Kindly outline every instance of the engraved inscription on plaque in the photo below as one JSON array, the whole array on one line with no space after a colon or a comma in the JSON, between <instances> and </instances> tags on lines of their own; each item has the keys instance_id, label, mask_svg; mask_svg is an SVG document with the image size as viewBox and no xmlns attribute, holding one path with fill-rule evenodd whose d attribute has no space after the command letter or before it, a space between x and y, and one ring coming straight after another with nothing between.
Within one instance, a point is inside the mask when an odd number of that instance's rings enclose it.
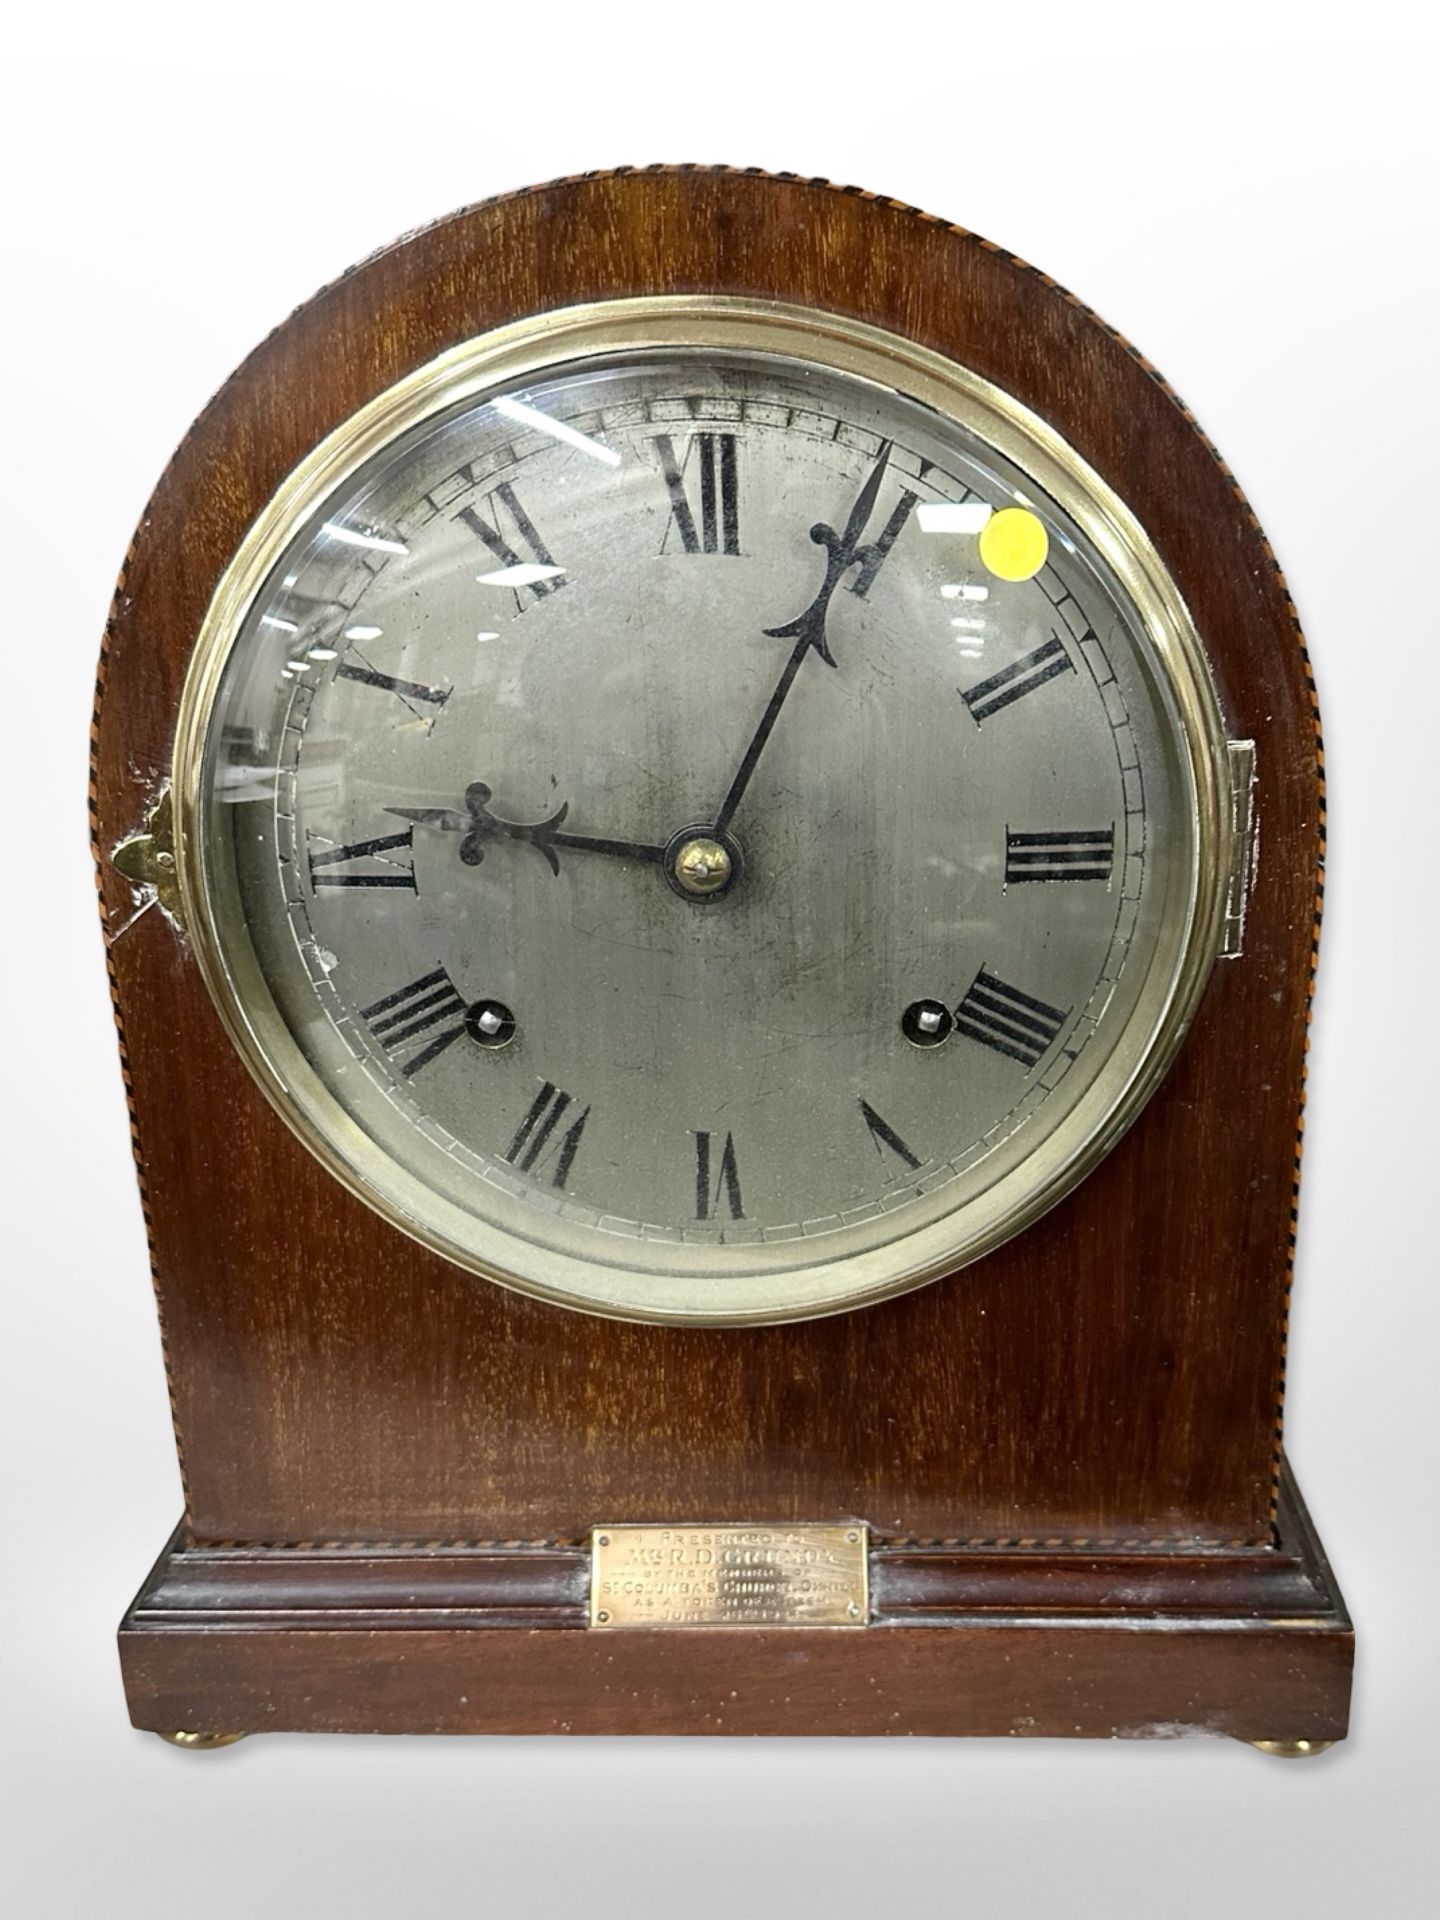
<instances>
[{"instance_id":1,"label":"engraved inscription on plaque","mask_svg":"<svg viewBox=\"0 0 1440 1920\"><path fill-rule=\"evenodd\" d=\"M864 1626L868 1617L867 1532L863 1525L841 1526L597 1526L592 1533L590 1624L600 1629L714 1627Z\"/></svg>"}]
</instances>

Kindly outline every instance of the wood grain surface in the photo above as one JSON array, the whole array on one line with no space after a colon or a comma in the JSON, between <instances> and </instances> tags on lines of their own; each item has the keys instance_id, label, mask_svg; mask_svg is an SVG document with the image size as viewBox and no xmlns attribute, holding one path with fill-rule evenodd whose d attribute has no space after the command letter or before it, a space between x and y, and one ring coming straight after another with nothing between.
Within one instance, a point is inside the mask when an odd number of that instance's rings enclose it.
<instances>
[{"instance_id":1,"label":"wood grain surface","mask_svg":"<svg viewBox=\"0 0 1440 1920\"><path fill-rule=\"evenodd\" d=\"M1349 1622L1302 1504L1287 1476L1272 1546L1200 1550L1154 1547L1095 1555L1076 1549L878 1547L871 1554L871 1618L865 1630L732 1628L599 1632L587 1629L588 1556L579 1548L431 1546L270 1548L196 1546L182 1529L167 1547L122 1624L119 1648L134 1725L161 1732L352 1731L459 1733L951 1734L1169 1737L1212 1733L1256 1740L1334 1741L1346 1733L1353 1643Z\"/></svg>"},{"instance_id":2,"label":"wood grain surface","mask_svg":"<svg viewBox=\"0 0 1440 1920\"><path fill-rule=\"evenodd\" d=\"M416 1631L382 1662L350 1636L324 1629L277 1629L243 1639L201 1633L131 1642L123 1647L127 1687L149 1730L368 1732L810 1735L991 1735L1163 1738L1209 1733L1244 1739L1332 1741L1345 1733L1349 1651L1338 1639L1296 1635L1281 1627L1239 1631L1213 1626L1139 1628L1125 1637L1104 1624L1063 1630L1031 1623L1003 1629L969 1623L942 1631L912 1626L853 1635L854 1657L838 1660L824 1629L750 1633L740 1649L733 1632L698 1629L681 1636Z\"/></svg>"}]
</instances>

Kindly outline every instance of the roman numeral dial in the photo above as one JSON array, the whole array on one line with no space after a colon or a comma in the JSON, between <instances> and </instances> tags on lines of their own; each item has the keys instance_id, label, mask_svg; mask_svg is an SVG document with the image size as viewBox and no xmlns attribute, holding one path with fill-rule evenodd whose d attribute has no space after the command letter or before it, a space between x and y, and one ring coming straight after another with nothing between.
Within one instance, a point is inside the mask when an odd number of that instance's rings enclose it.
<instances>
[{"instance_id":1,"label":"roman numeral dial","mask_svg":"<svg viewBox=\"0 0 1440 1920\"><path fill-rule=\"evenodd\" d=\"M486 499L463 507L455 515L487 548L496 565L477 576L481 585L510 588L514 594L517 613L557 591L566 584L564 567L556 565L548 546L512 484L503 480Z\"/></svg>"},{"instance_id":2,"label":"roman numeral dial","mask_svg":"<svg viewBox=\"0 0 1440 1920\"><path fill-rule=\"evenodd\" d=\"M306 857L312 886L316 891L323 889L405 890L414 894L416 887L413 865L413 830L380 836L338 847L309 846Z\"/></svg>"},{"instance_id":3,"label":"roman numeral dial","mask_svg":"<svg viewBox=\"0 0 1440 1920\"><path fill-rule=\"evenodd\" d=\"M538 1168L545 1172L553 1189L565 1189L591 1111L588 1106L577 1112L573 1097L546 1080L538 1091L504 1151L503 1158L524 1173L533 1173Z\"/></svg>"},{"instance_id":4,"label":"roman numeral dial","mask_svg":"<svg viewBox=\"0 0 1440 1920\"><path fill-rule=\"evenodd\" d=\"M1036 996L1015 987L983 968L954 1012L955 1031L1033 1070L1056 1040L1069 1017L1069 1010L1057 1008Z\"/></svg>"},{"instance_id":5,"label":"roman numeral dial","mask_svg":"<svg viewBox=\"0 0 1440 1920\"><path fill-rule=\"evenodd\" d=\"M449 696L450 689L400 677L378 670L365 661L344 659L335 667L335 677L339 680L351 681L393 694L408 707L417 702L436 708L443 707Z\"/></svg>"},{"instance_id":6,"label":"roman numeral dial","mask_svg":"<svg viewBox=\"0 0 1440 1920\"><path fill-rule=\"evenodd\" d=\"M960 693L973 719L979 726L1060 676L1074 671L1073 662L1057 634L1009 666Z\"/></svg>"},{"instance_id":7,"label":"roman numeral dial","mask_svg":"<svg viewBox=\"0 0 1440 1920\"><path fill-rule=\"evenodd\" d=\"M896 1158L908 1169L918 1169L922 1163L921 1159L888 1122L882 1118L866 1099L861 1098L858 1102L860 1113L877 1152L888 1153Z\"/></svg>"},{"instance_id":8,"label":"roman numeral dial","mask_svg":"<svg viewBox=\"0 0 1440 1920\"><path fill-rule=\"evenodd\" d=\"M726 1132L723 1138L709 1131L697 1131L693 1136L695 1155L695 1218L701 1221L709 1221L724 1213L734 1222L745 1218L737 1156L732 1133Z\"/></svg>"},{"instance_id":9,"label":"roman numeral dial","mask_svg":"<svg viewBox=\"0 0 1440 1920\"><path fill-rule=\"evenodd\" d=\"M1109 827L1068 831L1058 829L1036 832L1006 830L1005 882L1009 885L1054 881L1109 881L1114 863L1114 824Z\"/></svg>"},{"instance_id":10,"label":"roman numeral dial","mask_svg":"<svg viewBox=\"0 0 1440 1920\"><path fill-rule=\"evenodd\" d=\"M673 532L683 553L740 554L739 503L739 460L736 434L726 432L696 432L679 451L671 435L656 435L655 446L671 504L667 537Z\"/></svg>"},{"instance_id":11,"label":"roman numeral dial","mask_svg":"<svg viewBox=\"0 0 1440 1920\"><path fill-rule=\"evenodd\" d=\"M444 967L438 967L360 1009L360 1016L384 1051L396 1060L404 1077L410 1079L441 1056L464 1035L465 1004Z\"/></svg>"},{"instance_id":12,"label":"roman numeral dial","mask_svg":"<svg viewBox=\"0 0 1440 1920\"><path fill-rule=\"evenodd\" d=\"M867 597L879 576L918 502L918 496L908 488L901 490L899 497L875 540L859 548L855 556L858 564L848 584L849 591L861 598Z\"/></svg>"}]
</instances>

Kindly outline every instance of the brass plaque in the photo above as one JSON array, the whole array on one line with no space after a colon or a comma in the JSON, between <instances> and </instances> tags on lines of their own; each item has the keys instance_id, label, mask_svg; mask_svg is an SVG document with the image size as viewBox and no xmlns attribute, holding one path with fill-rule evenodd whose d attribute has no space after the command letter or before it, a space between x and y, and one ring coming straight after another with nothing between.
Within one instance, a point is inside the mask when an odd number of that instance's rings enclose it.
<instances>
[{"instance_id":1,"label":"brass plaque","mask_svg":"<svg viewBox=\"0 0 1440 1920\"><path fill-rule=\"evenodd\" d=\"M864 1626L868 1617L867 1529L859 1524L846 1526L696 1525L597 1526L592 1533L590 1624L598 1628L777 1627Z\"/></svg>"}]
</instances>

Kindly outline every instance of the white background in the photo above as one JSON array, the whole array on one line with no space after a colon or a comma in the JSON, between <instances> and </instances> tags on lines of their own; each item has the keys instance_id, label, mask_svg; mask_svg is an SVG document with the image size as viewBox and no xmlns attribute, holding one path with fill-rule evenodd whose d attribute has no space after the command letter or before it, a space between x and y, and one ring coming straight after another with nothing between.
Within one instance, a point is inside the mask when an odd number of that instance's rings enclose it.
<instances>
[{"instance_id":1,"label":"white background","mask_svg":"<svg viewBox=\"0 0 1440 1920\"><path fill-rule=\"evenodd\" d=\"M1438 1329L1429 1078L1436 1068L1437 684L1437 41L1419 6L967 5L535 4L157 5L29 7L6 27L3 452L6 898L4 1016L7 1275L0 1444L7 1485L0 1867L16 1914L405 1915L426 1908L603 1916L765 1912L1206 1915L1259 1906L1317 1915L1418 1909L1436 1858L1434 1354ZM85 844L85 749L96 650L114 575L150 486L201 404L251 346L318 286L386 240L470 199L576 170L652 159L733 161L857 181L974 227L1072 286L1160 365L1237 470L1289 574L1316 661L1332 776L1331 884L1314 1047L1288 1433L1293 1458L1357 1618L1361 1647L1352 1741L1319 1761L1278 1762L1229 1743L445 1741L273 1737L194 1757L127 1728L113 1627L181 1504Z\"/></svg>"}]
</instances>

